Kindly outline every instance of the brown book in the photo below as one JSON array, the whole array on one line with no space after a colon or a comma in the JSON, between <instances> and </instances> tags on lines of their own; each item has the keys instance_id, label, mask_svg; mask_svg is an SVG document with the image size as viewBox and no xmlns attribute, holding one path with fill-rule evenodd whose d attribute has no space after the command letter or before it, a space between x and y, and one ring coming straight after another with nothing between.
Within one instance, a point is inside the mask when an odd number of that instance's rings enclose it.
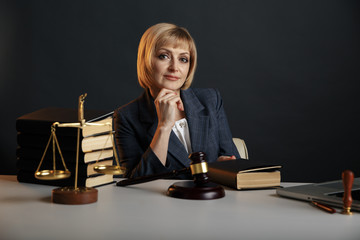
<instances>
[{"instance_id":1,"label":"brown book","mask_svg":"<svg viewBox=\"0 0 360 240\"><path fill-rule=\"evenodd\" d=\"M266 188L280 186L281 176L279 169L282 167L280 165L270 164L249 160L239 159L227 161L217 162L213 162L208 164L209 171L208 174L211 181L219 184L233 188L238 190L245 189L251 189Z\"/></svg>"}]
</instances>

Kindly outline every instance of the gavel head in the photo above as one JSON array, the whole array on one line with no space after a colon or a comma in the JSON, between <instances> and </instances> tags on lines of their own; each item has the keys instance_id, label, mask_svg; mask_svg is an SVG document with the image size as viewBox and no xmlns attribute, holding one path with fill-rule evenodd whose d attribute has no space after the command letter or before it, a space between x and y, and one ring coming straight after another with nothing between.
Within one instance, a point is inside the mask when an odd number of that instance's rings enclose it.
<instances>
[{"instance_id":1,"label":"gavel head","mask_svg":"<svg viewBox=\"0 0 360 240\"><path fill-rule=\"evenodd\" d=\"M196 184L200 184L198 185L204 184L209 182L208 171L208 165L206 161L206 154L203 152L194 152L189 155L189 157L191 161L190 167L191 173L194 178L195 185Z\"/></svg>"}]
</instances>

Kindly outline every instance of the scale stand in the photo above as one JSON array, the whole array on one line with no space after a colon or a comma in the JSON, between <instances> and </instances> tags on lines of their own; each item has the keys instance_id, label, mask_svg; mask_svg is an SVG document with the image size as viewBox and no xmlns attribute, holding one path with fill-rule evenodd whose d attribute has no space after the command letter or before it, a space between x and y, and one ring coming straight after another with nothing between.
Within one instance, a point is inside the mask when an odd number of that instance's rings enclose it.
<instances>
[{"instance_id":1,"label":"scale stand","mask_svg":"<svg viewBox=\"0 0 360 240\"><path fill-rule=\"evenodd\" d=\"M98 190L91 187L77 187L78 177L78 169L80 145L80 131L86 126L93 125L103 125L105 124L91 123L86 123L84 117L84 101L87 94L79 95L78 116L79 123L64 123L54 122L51 128L51 135L39 165L35 173L35 178L42 180L55 180L64 179L70 177L71 173L66 167L55 132L57 127L73 127L78 128L77 135L77 147L75 181L74 186L70 186L57 188L52 191L52 202L63 204L87 204L97 202L98 196ZM95 171L105 174L123 174L124 172L120 165L114 143L113 137L111 136L114 154L117 164L116 166L110 165L101 165L94 168ZM50 144L52 139L53 151L53 170L40 170L40 168ZM55 146L57 147L65 170L57 170L55 160ZM112 135L112 129L109 130L110 134Z\"/></svg>"}]
</instances>

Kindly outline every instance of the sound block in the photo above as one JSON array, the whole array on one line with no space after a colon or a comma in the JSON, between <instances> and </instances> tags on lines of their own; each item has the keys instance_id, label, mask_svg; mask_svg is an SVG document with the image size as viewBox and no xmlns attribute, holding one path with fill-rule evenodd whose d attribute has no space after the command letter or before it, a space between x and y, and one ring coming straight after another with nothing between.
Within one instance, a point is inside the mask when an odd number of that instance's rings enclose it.
<instances>
[{"instance_id":1,"label":"sound block","mask_svg":"<svg viewBox=\"0 0 360 240\"><path fill-rule=\"evenodd\" d=\"M56 203L65 204L70 204L74 205L79 204L87 204L97 202L98 196L98 190L94 188L84 187L79 187L75 189L75 187L63 187L55 189L52 192L52 202Z\"/></svg>"},{"instance_id":2,"label":"sound block","mask_svg":"<svg viewBox=\"0 0 360 240\"><path fill-rule=\"evenodd\" d=\"M220 186L216 184L212 183L207 183L199 185L200 184L195 184L194 181L184 181L182 182L177 182L172 185L168 188L167 195L171 197L184 199L207 200L216 199L221 198L225 196L225 192L223 188Z\"/></svg>"}]
</instances>

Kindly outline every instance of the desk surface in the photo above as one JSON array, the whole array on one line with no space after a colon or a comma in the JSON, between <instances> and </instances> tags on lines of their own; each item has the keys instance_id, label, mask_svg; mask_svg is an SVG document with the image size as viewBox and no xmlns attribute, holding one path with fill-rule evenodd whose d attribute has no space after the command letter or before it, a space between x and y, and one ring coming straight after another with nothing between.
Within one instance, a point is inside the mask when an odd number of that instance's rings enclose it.
<instances>
[{"instance_id":1,"label":"desk surface","mask_svg":"<svg viewBox=\"0 0 360 240\"><path fill-rule=\"evenodd\" d=\"M273 189L267 190L239 191L227 189L225 198L214 200L187 200L171 198L165 195L167 189L175 180L162 180L126 187L117 187L113 184L98 188L99 192L98 202L85 205L65 205L50 203L51 191L54 187L41 185L18 183L15 176L0 176L0 239L70 239L74 240L81 239L120 239L129 240L191 239L222 240L231 239L258 240L305 239L350 240L360 239L360 213L355 213L351 216L339 214L330 214L317 209L304 202L278 197ZM283 186L295 185L290 183L284 183Z\"/></svg>"}]
</instances>

